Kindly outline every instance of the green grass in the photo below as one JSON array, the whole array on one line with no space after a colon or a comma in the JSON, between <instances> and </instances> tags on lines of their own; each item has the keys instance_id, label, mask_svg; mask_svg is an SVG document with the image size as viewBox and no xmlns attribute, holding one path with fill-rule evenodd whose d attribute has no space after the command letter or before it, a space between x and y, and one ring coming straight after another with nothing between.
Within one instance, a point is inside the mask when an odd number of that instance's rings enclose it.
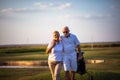
<instances>
[{"instance_id":1,"label":"green grass","mask_svg":"<svg viewBox=\"0 0 120 80\"><path fill-rule=\"evenodd\" d=\"M107 47L103 48L92 48L94 49L88 48L82 48L82 49L85 53L84 55L86 60L89 59L104 59L105 61L104 63L94 64L86 64L87 71L92 73L94 80L120 80L120 47ZM5 69L6 68L0 68L0 80L51 80L51 75L49 69L43 68L11 68L13 69L9 68ZM35 52L30 52L20 53L22 52L14 53L0 53L0 61L4 61L15 60L13 61L20 60L47 60L48 55L46 55L44 51L37 51ZM76 79L79 80L89 80L86 78L88 78L87 74L83 75L80 75L76 73ZM65 77L63 69L61 72L61 80L65 80Z\"/></svg>"},{"instance_id":2,"label":"green grass","mask_svg":"<svg viewBox=\"0 0 120 80\"><path fill-rule=\"evenodd\" d=\"M81 49L86 53L84 55L86 59L119 59L120 57L119 52L120 54L120 47L115 47L111 48L112 47L108 48L95 48L93 49L89 48L85 48ZM31 52L19 53L21 52L17 53L0 53L0 61L4 61L15 60L47 60L48 55L45 54L45 51L40 50L40 51L35 52Z\"/></svg>"},{"instance_id":3,"label":"green grass","mask_svg":"<svg viewBox=\"0 0 120 80\"><path fill-rule=\"evenodd\" d=\"M44 69L37 68L30 69L32 68L30 68L26 69L28 68L19 69L21 68L17 69L12 69L8 68L10 69L0 69L0 80L9 80L7 79L12 80L51 80L51 75L49 69L48 69L42 68ZM87 71L91 72L92 76L93 76L94 80L119 80L120 76L120 72L116 71L112 71L106 70L108 71L101 70L97 69L99 70L95 70L91 69L93 70L89 70ZM88 80L88 76L87 74L81 75L77 73L76 74L76 79L79 80ZM65 77L63 69L61 72L60 78L61 76L61 80L65 80ZM97 67L92 67L95 68Z\"/></svg>"},{"instance_id":4,"label":"green grass","mask_svg":"<svg viewBox=\"0 0 120 80\"><path fill-rule=\"evenodd\" d=\"M42 46L38 45L39 46L35 45L37 46L33 45L35 46L31 45L29 46L10 46L0 47L0 62L3 61L8 61L13 60L11 61L18 60L47 60L48 55L45 54L46 46Z\"/></svg>"},{"instance_id":5,"label":"green grass","mask_svg":"<svg viewBox=\"0 0 120 80\"><path fill-rule=\"evenodd\" d=\"M47 73L51 74L49 72L49 69L45 69L31 68L26 69L28 68L18 68L20 69L14 68L15 69L11 68L13 69L7 68L9 69L1 68L0 69L0 80L24 80L26 77L26 80L29 80L27 78L30 76L34 76L39 75L45 73L49 74ZM35 80L35 79L34 78L34 80Z\"/></svg>"},{"instance_id":6,"label":"green grass","mask_svg":"<svg viewBox=\"0 0 120 80\"><path fill-rule=\"evenodd\" d=\"M16 53L20 53L33 52L41 52L45 51L46 47L30 47L32 46L28 47L22 46L24 47L10 47L0 48L0 55L1 53L4 54L2 53L11 54Z\"/></svg>"},{"instance_id":7,"label":"green grass","mask_svg":"<svg viewBox=\"0 0 120 80\"><path fill-rule=\"evenodd\" d=\"M26 61L31 60L47 60L48 55L47 55L43 52L32 52L30 53L20 53L10 54L6 54L0 55L0 61L10 61L23 60L28 60Z\"/></svg>"},{"instance_id":8,"label":"green grass","mask_svg":"<svg viewBox=\"0 0 120 80\"><path fill-rule=\"evenodd\" d=\"M119 59L120 57L120 47L115 47L113 48L101 48L87 49L82 49L86 52L85 53L84 55L86 59Z\"/></svg>"}]
</instances>

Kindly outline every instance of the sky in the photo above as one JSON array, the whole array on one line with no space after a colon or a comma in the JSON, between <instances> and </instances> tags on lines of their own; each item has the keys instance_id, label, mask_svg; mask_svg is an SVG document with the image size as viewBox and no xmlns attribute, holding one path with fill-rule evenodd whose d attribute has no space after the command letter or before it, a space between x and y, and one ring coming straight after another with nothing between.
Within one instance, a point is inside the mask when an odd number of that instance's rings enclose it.
<instances>
[{"instance_id":1,"label":"sky","mask_svg":"<svg viewBox=\"0 0 120 80\"><path fill-rule=\"evenodd\" d=\"M57 29L60 33L60 35L64 35L62 33L62 29L64 26L68 26L70 28L70 32L76 35L80 41L81 43L88 42L105 42L120 41L120 0L0 0L0 45L9 44L47 44L52 38L52 32Z\"/></svg>"}]
</instances>

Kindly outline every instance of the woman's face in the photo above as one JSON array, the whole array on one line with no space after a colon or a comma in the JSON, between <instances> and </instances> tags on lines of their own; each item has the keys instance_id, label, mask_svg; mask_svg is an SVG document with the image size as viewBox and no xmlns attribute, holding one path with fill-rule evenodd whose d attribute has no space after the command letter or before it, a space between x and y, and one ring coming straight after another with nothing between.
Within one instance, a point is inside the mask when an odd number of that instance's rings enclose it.
<instances>
[{"instance_id":1,"label":"woman's face","mask_svg":"<svg viewBox=\"0 0 120 80\"><path fill-rule=\"evenodd\" d=\"M53 39L55 40L59 40L59 38L60 34L58 33L53 33Z\"/></svg>"}]
</instances>

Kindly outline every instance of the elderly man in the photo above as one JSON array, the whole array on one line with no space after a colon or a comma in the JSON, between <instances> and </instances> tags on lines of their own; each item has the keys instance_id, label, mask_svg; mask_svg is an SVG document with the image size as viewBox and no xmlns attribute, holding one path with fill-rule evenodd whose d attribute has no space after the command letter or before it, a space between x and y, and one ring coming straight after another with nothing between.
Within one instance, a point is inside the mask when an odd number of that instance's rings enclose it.
<instances>
[{"instance_id":1,"label":"elderly man","mask_svg":"<svg viewBox=\"0 0 120 80\"><path fill-rule=\"evenodd\" d=\"M75 80L75 73L77 69L77 59L76 54L77 56L76 52L76 48L77 50L80 54L78 58L79 59L83 58L82 57L81 52L80 43L77 37L75 37L77 36L71 33L70 32L69 28L66 26L64 27L63 27L62 31L64 35L62 36L61 37L63 45L63 52L64 50L63 59L63 63L66 79L67 80ZM70 72L71 70L71 74Z\"/></svg>"}]
</instances>

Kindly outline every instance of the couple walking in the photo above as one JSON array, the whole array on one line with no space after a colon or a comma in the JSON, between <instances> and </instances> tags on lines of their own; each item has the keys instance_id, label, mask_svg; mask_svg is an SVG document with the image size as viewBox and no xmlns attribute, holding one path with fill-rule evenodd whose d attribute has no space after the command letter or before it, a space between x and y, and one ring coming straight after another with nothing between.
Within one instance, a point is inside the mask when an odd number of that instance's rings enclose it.
<instances>
[{"instance_id":1,"label":"couple walking","mask_svg":"<svg viewBox=\"0 0 120 80\"><path fill-rule=\"evenodd\" d=\"M63 27L62 31L64 35L62 36L61 37L58 31L54 31L53 34L53 39L48 45L47 50L46 48L46 53L49 54L48 59L48 63L52 76L52 80L60 80L60 72L62 68L63 65L65 73L66 79L67 80L75 80L75 73L77 69L77 65L76 48L77 50L81 55L79 55L78 59L80 60L82 57L80 45L80 43L77 37L75 36L77 35L72 34L67 26L66 26L64 27Z\"/></svg>"}]
</instances>

